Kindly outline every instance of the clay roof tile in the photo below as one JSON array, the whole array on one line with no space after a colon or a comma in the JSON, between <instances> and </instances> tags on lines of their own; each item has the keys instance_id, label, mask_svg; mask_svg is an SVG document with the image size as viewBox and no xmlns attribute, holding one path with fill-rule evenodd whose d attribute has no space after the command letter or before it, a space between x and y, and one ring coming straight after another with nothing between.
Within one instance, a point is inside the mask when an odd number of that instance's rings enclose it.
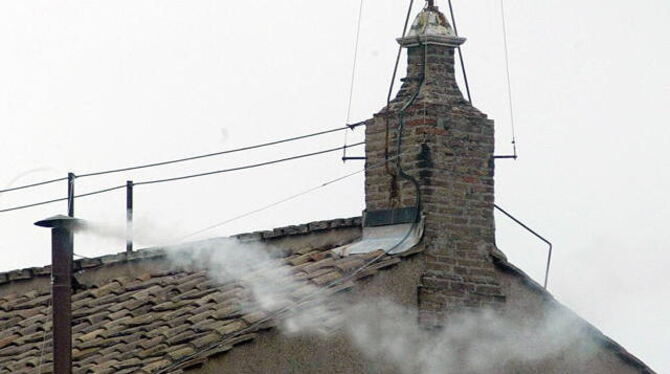
<instances>
[{"instance_id":1,"label":"clay roof tile","mask_svg":"<svg viewBox=\"0 0 670 374\"><path fill-rule=\"evenodd\" d=\"M275 326L277 322L271 312L284 311L311 294L320 287L333 286L329 293L352 288L355 282L343 278L346 273L373 256L357 255L352 258L341 258L328 249L304 245L271 254L276 257L258 264L238 281L222 281L220 277L213 277L204 269L176 269L145 273L133 278L119 277L95 284L73 294L73 355L75 372L90 373L152 373L168 367L171 373L203 362L207 357L229 351L236 345L252 340L256 332ZM0 368L11 367L14 373L30 367L33 373L42 360L41 370L43 374L49 373L52 360L51 329L50 293L41 291L28 294L6 294L0 298ZM287 295L270 310L260 308L246 282L268 281L275 281L276 290ZM151 255L143 252L139 254L107 256L78 264L84 269L131 260L136 261ZM310 230L327 229L335 223L322 222L278 230L266 235L302 235ZM361 222L343 220L336 225L350 227ZM391 266L390 257L382 259L384 266ZM45 342L43 354L39 348ZM332 284L342 279L343 284ZM24 272L33 274L34 270Z\"/></svg>"}]
</instances>

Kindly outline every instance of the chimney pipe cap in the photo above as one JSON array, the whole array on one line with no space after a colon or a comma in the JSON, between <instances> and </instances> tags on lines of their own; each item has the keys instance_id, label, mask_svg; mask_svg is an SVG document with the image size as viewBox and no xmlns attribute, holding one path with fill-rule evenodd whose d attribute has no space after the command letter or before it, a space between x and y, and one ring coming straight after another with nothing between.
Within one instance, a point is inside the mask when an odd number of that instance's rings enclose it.
<instances>
[{"instance_id":1,"label":"chimney pipe cap","mask_svg":"<svg viewBox=\"0 0 670 374\"><path fill-rule=\"evenodd\" d=\"M71 217L64 215L56 215L34 223L36 225L41 227L52 228L75 228L83 224L84 221L78 218Z\"/></svg>"}]
</instances>

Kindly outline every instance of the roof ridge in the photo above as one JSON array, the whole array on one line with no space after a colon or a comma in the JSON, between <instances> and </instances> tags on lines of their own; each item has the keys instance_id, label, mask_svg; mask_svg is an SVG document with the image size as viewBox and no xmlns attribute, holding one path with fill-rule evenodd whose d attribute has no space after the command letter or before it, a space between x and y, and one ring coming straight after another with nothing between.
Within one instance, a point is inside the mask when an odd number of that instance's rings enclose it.
<instances>
[{"instance_id":1,"label":"roof ridge","mask_svg":"<svg viewBox=\"0 0 670 374\"><path fill-rule=\"evenodd\" d=\"M362 217L339 218L330 220L313 221L304 224L284 226L268 230L236 234L229 237L217 237L203 240L227 238L233 238L245 241L278 240L282 238L339 229L358 227L362 225ZM130 253L124 252L89 258L80 259L73 261L73 272L107 266L158 258L165 257L165 250L161 247L149 247L134 251ZM39 277L51 276L51 264L40 267L31 267L12 270L0 273L0 286L17 281L24 281Z\"/></svg>"}]
</instances>

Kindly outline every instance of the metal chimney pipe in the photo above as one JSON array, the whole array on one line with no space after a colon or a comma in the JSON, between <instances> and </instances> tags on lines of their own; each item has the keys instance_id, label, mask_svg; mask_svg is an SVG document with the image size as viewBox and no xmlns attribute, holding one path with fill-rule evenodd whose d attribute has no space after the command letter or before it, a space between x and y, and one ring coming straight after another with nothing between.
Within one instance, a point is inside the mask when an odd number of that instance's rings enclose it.
<instances>
[{"instance_id":1,"label":"metal chimney pipe","mask_svg":"<svg viewBox=\"0 0 670 374\"><path fill-rule=\"evenodd\" d=\"M35 223L36 226L51 228L52 236L52 283L53 343L54 374L72 374L72 341L71 326L72 316L71 311L73 244L73 230L80 224L81 220L68 216L58 215Z\"/></svg>"}]
</instances>

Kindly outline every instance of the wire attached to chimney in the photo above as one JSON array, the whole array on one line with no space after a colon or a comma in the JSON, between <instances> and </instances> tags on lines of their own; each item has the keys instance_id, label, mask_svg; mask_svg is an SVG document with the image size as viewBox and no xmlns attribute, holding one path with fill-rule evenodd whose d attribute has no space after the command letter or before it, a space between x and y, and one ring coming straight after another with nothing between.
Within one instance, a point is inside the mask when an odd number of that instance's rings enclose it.
<instances>
[{"instance_id":1,"label":"wire attached to chimney","mask_svg":"<svg viewBox=\"0 0 670 374\"><path fill-rule=\"evenodd\" d=\"M397 132L396 166L399 176L406 180L410 181L413 185L415 189L415 203L416 215L413 226L408 231L406 238L411 234L411 231L415 229L420 213L422 205L422 200L421 191L419 183L414 176L408 174L403 170L401 157L402 151L402 139L404 135L404 116L405 112L417 99L426 81L426 76L428 72L427 66L428 44L424 42L423 71L421 75L419 83L414 94L401 108L397 114L399 122ZM427 110L424 102L423 112L424 122L425 122L427 115ZM433 4L429 2L427 6L432 8Z\"/></svg>"},{"instance_id":2,"label":"wire attached to chimney","mask_svg":"<svg viewBox=\"0 0 670 374\"><path fill-rule=\"evenodd\" d=\"M360 0L357 24L355 38L354 54L353 58L351 78L346 119L346 124L350 123L352 105L356 74L359 45L360 36L360 32L362 20L364 0ZM347 162L347 153L348 133L349 132L345 131L344 135L343 162Z\"/></svg>"},{"instance_id":3,"label":"wire attached to chimney","mask_svg":"<svg viewBox=\"0 0 670 374\"><path fill-rule=\"evenodd\" d=\"M510 67L509 58L508 39L507 32L506 19L504 7L504 0L500 0L501 18L504 45L505 65L506 69L507 87L510 121L512 134L513 156L514 159L518 158L516 146L515 123L513 100L511 81Z\"/></svg>"},{"instance_id":4,"label":"wire attached to chimney","mask_svg":"<svg viewBox=\"0 0 670 374\"><path fill-rule=\"evenodd\" d=\"M386 106L385 111L389 111L390 109L391 98L396 78L403 47L399 45L397 54L387 96ZM387 161L389 157L390 137L389 125L387 116L384 117L385 123L385 143L384 156ZM402 38L406 37L407 30L409 23L413 6L414 0L410 0L405 19L402 34ZM386 165L386 172L393 177L395 177L388 166L388 162Z\"/></svg>"},{"instance_id":5,"label":"wire attached to chimney","mask_svg":"<svg viewBox=\"0 0 670 374\"><path fill-rule=\"evenodd\" d=\"M392 76L387 96L387 108L390 103L396 78L399 65L400 59L402 52L402 46L399 46L395 62ZM407 29L411 15L411 13L413 6L414 0L410 0L409 6L407 12L403 28L402 35L403 39L406 35Z\"/></svg>"},{"instance_id":6,"label":"wire attached to chimney","mask_svg":"<svg viewBox=\"0 0 670 374\"><path fill-rule=\"evenodd\" d=\"M457 48L458 53L461 67L465 85L469 103L472 104L471 92L470 90L468 78L466 72L463 54L460 44ZM458 37L459 35L456 23L454 9L453 11L452 1L448 0L448 4L450 12L450 16L455 35Z\"/></svg>"}]
</instances>

